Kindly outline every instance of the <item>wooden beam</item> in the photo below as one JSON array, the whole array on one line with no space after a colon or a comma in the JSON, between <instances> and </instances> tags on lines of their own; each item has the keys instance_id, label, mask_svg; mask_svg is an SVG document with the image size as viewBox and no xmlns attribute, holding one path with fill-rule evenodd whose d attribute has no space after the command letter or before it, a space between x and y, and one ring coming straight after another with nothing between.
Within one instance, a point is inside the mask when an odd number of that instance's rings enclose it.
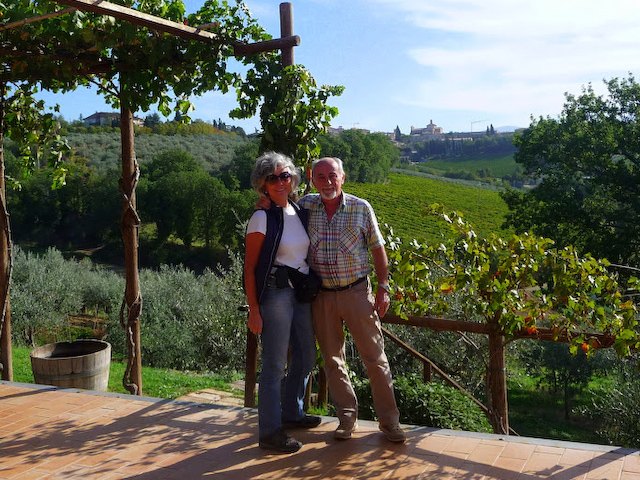
<instances>
[{"instance_id":1,"label":"wooden beam","mask_svg":"<svg viewBox=\"0 0 640 480\"><path fill-rule=\"evenodd\" d=\"M489 419L496 434L509 435L508 406L508 397L506 379L506 358L504 336L499 332L495 331L488 335L489 341L489 355L487 373L487 383L489 387L490 403L490 412Z\"/></svg>"},{"instance_id":2,"label":"wooden beam","mask_svg":"<svg viewBox=\"0 0 640 480\"><path fill-rule=\"evenodd\" d=\"M9 300L9 289L11 274L11 238L9 224L9 216L6 207L6 196L4 150L4 130L5 108L7 90L5 82L0 82L0 293L0 379L8 381L13 381L11 320Z\"/></svg>"},{"instance_id":3,"label":"wooden beam","mask_svg":"<svg viewBox=\"0 0 640 480\"><path fill-rule=\"evenodd\" d=\"M142 395L142 384L140 330L140 319L142 307L142 298L140 289L138 255L138 232L140 224L140 219L137 213L136 188L139 178L139 169L135 154L134 142L133 111L121 104L120 124L121 132L122 175L120 181L122 200L121 229L125 256L125 294L121 316L126 313L126 321L121 317L121 323L125 330L128 349L128 360L127 367L123 381L123 385L131 394Z\"/></svg>"},{"instance_id":4,"label":"wooden beam","mask_svg":"<svg viewBox=\"0 0 640 480\"><path fill-rule=\"evenodd\" d=\"M423 327L427 327L435 330L446 331L460 331L474 333L487 334L495 332L495 327L484 323L471 322L432 317L412 316L408 316L407 320L395 315L387 314L380 320L385 323L404 325L409 325Z\"/></svg>"},{"instance_id":5,"label":"wooden beam","mask_svg":"<svg viewBox=\"0 0 640 480\"><path fill-rule=\"evenodd\" d=\"M257 365L258 363L258 337L247 328L246 349L247 353L245 362L245 382L244 403L244 407L249 408L255 408L256 404Z\"/></svg>"},{"instance_id":6,"label":"wooden beam","mask_svg":"<svg viewBox=\"0 0 640 480\"><path fill-rule=\"evenodd\" d=\"M408 316L407 320L395 315L388 314L380 320L384 323L425 327L440 331L466 332L484 334L500 333L497 325L433 317L413 316ZM566 332L558 332L550 328L538 327L533 331L528 333L525 328L508 336L507 341L519 340L524 339L550 341L565 343L570 343L571 340ZM595 340L597 344L597 348L608 348L612 346L616 338L608 334L595 333L583 333L586 340Z\"/></svg>"},{"instance_id":7,"label":"wooden beam","mask_svg":"<svg viewBox=\"0 0 640 480\"><path fill-rule=\"evenodd\" d=\"M524 329L514 333L510 338L514 340L526 339L558 342L563 343L570 343L571 339L566 331L562 332L558 332L549 328L539 327L530 333ZM609 334L593 332L594 333L583 333L581 334L587 342L594 341L597 348L607 348L612 347L615 341L615 337ZM631 350L635 350L633 346Z\"/></svg>"},{"instance_id":8,"label":"wooden beam","mask_svg":"<svg viewBox=\"0 0 640 480\"><path fill-rule=\"evenodd\" d=\"M217 35L198 28L171 21L132 9L101 0L53 0L55 1L81 10L110 16L141 26L193 40L235 44L224 39Z\"/></svg>"},{"instance_id":9,"label":"wooden beam","mask_svg":"<svg viewBox=\"0 0 640 480\"><path fill-rule=\"evenodd\" d=\"M25 19L18 21L6 24L0 25L0 31L6 30L14 28L31 23L63 15L72 12L76 10L75 8L68 8L63 10Z\"/></svg>"},{"instance_id":10,"label":"wooden beam","mask_svg":"<svg viewBox=\"0 0 640 480\"><path fill-rule=\"evenodd\" d=\"M132 9L101 0L53 0L80 10L111 16L134 24L192 40L221 43L234 46L234 56L241 56L275 50L285 50L300 45L300 37L296 35L251 44L243 42L225 39L213 33L205 31L202 27L194 27L167 20Z\"/></svg>"},{"instance_id":11,"label":"wooden beam","mask_svg":"<svg viewBox=\"0 0 640 480\"><path fill-rule=\"evenodd\" d=\"M280 3L280 15L281 37L286 37L293 36L293 7L290 2ZM293 47L281 48L282 56L282 65L286 67L294 65L294 51Z\"/></svg>"},{"instance_id":12,"label":"wooden beam","mask_svg":"<svg viewBox=\"0 0 640 480\"><path fill-rule=\"evenodd\" d=\"M269 51L278 50L278 49L282 50L301 45L300 44L300 37L296 35L250 44L239 43L234 45L234 56L243 56L258 53Z\"/></svg>"}]
</instances>

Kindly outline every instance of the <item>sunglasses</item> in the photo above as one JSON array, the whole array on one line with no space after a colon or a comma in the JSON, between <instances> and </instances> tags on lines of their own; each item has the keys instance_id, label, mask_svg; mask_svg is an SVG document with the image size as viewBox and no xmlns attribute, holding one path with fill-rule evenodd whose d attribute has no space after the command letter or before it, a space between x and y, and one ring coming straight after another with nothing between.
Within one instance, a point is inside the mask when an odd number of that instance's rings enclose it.
<instances>
[{"instance_id":1,"label":"sunglasses","mask_svg":"<svg viewBox=\"0 0 640 480\"><path fill-rule=\"evenodd\" d=\"M287 172L283 172L278 175L272 174L271 174L266 177L265 181L270 184L274 184L279 183L277 182L281 180L285 183L289 183L290 182L292 177L291 173Z\"/></svg>"}]
</instances>

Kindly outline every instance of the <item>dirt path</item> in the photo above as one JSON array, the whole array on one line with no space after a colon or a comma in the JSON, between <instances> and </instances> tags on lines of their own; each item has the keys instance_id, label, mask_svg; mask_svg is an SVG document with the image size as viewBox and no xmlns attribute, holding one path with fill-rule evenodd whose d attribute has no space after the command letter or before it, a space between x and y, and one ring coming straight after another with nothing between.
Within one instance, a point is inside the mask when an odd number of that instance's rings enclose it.
<instances>
[{"instance_id":1,"label":"dirt path","mask_svg":"<svg viewBox=\"0 0 640 480\"><path fill-rule=\"evenodd\" d=\"M175 399L181 401L183 401L214 404L228 406L235 406L242 407L244 404L244 397L230 392L213 389L206 389L195 392L193 392ZM231 384L232 387L242 393L244 392L244 381L239 381Z\"/></svg>"}]
</instances>

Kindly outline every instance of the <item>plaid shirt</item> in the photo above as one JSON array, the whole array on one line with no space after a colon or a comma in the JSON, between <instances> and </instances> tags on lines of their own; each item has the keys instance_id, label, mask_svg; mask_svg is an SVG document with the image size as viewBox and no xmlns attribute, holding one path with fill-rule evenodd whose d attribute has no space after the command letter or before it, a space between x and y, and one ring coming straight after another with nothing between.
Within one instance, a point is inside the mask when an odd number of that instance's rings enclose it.
<instances>
[{"instance_id":1,"label":"plaid shirt","mask_svg":"<svg viewBox=\"0 0 640 480\"><path fill-rule=\"evenodd\" d=\"M319 194L309 194L299 200L297 205L310 211L309 226L308 232L310 241L308 264L322 279L324 286L330 288L346 286L367 275L372 271L369 262L369 250L383 246L385 242L379 229L375 214L370 204L365 200L343 192L340 206L329 224L324 205Z\"/></svg>"}]
</instances>

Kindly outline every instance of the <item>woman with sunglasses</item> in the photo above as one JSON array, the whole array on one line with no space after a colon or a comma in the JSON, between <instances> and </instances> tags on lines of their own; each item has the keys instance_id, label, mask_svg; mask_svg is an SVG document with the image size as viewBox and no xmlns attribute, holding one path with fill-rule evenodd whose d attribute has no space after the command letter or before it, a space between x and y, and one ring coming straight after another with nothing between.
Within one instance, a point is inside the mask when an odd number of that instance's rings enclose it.
<instances>
[{"instance_id":1,"label":"woman with sunglasses","mask_svg":"<svg viewBox=\"0 0 640 480\"><path fill-rule=\"evenodd\" d=\"M308 274L309 268L306 260L309 244L306 228L308 218L305 210L301 210L291 199L300 182L300 173L290 158L280 153L268 152L258 158L251 176L252 187L259 193L269 198L272 204L268 210L256 210L248 223L245 244L244 281L249 306L248 327L252 333L260 335L262 347L262 366L259 380L258 403L259 447L293 454L303 444L286 434L285 428L313 428L321 423L320 417L305 415L303 408L303 401L309 376L317 359L310 304L298 302L286 267ZM291 352L282 396L281 387L284 378L289 347Z\"/></svg>"}]
</instances>

